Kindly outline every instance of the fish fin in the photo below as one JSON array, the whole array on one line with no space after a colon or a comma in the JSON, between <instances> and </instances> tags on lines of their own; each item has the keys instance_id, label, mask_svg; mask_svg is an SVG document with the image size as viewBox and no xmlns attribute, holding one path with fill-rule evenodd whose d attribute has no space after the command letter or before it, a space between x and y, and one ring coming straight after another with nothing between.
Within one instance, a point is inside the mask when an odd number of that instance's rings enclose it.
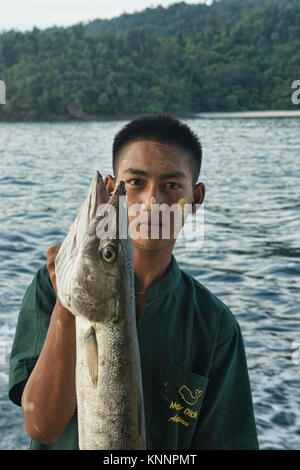
<instances>
[{"instance_id":1,"label":"fish fin","mask_svg":"<svg viewBox=\"0 0 300 470\"><path fill-rule=\"evenodd\" d=\"M87 331L84 336L84 340L86 356L88 371L94 387L95 388L97 387L98 377L98 349L95 329L92 325Z\"/></svg>"}]
</instances>

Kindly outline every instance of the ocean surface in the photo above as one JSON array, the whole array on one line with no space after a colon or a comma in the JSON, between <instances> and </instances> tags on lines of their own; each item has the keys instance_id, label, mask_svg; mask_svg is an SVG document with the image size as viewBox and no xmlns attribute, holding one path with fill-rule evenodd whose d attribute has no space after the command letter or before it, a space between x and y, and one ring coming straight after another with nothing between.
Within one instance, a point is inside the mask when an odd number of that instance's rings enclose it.
<instances>
[{"instance_id":1,"label":"ocean surface","mask_svg":"<svg viewBox=\"0 0 300 470\"><path fill-rule=\"evenodd\" d=\"M200 137L203 147L203 162L200 180L206 184L206 195L203 210L203 236L189 241L179 239L174 252L181 267L191 274L220 298L232 311L240 324L246 349L260 449L300 449L300 167L300 118L271 118L237 117L229 119L224 116L213 118L183 119ZM47 249L64 238L84 199L91 181L97 168L103 175L111 173L111 148L114 135L128 121L90 122L30 123L0 123L0 379L0 449L28 449L29 439L25 432L22 411L8 400L8 362L20 307L25 291L37 270L45 263Z\"/></svg>"}]
</instances>

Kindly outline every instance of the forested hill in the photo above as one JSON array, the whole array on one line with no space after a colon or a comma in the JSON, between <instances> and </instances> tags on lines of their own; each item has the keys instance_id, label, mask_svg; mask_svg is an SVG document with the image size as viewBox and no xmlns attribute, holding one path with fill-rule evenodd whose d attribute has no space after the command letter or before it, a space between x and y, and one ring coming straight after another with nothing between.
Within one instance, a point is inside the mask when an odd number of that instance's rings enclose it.
<instances>
[{"instance_id":1,"label":"forested hill","mask_svg":"<svg viewBox=\"0 0 300 470\"><path fill-rule=\"evenodd\" d=\"M297 109L291 100L293 81L300 80L300 15L299 0L219 0L210 5L177 3L167 8L149 8L133 14L125 14L110 20L96 20L86 24L79 24L67 28L35 29L24 33L11 31L0 34L0 79L6 82L7 103L0 106L0 119L85 118L103 116L116 116L146 112L175 112L231 111L275 109Z\"/></svg>"},{"instance_id":2,"label":"forested hill","mask_svg":"<svg viewBox=\"0 0 300 470\"><path fill-rule=\"evenodd\" d=\"M226 22L228 25L240 17L241 13L249 10L255 5L261 4L261 0L239 0L239 10L235 9L236 1L229 0L224 0L220 2L215 2L211 7L204 4L187 4L183 2L171 5L167 8L160 6L153 8L147 8L140 12L133 14L129 14L125 13L116 18L109 20L98 19L90 22L84 26L85 34L89 36L93 36L100 33L113 33L118 36L123 36L130 29L137 27L143 28L145 35L158 35L162 37L167 37L174 36L178 32L194 30L202 30L210 22L224 26Z\"/></svg>"}]
</instances>

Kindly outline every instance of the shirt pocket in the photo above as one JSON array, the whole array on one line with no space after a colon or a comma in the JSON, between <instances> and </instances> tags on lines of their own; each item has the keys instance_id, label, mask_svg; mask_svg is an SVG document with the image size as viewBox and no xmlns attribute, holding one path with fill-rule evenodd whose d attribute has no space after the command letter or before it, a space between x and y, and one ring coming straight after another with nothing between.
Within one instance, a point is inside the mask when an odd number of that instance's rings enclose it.
<instances>
[{"instance_id":1,"label":"shirt pocket","mask_svg":"<svg viewBox=\"0 0 300 470\"><path fill-rule=\"evenodd\" d=\"M199 416L208 381L208 377L201 376L191 371L172 365L168 365L158 374L156 385L156 396L152 398L154 401L152 417L149 428L150 445L152 449L189 449Z\"/></svg>"}]
</instances>

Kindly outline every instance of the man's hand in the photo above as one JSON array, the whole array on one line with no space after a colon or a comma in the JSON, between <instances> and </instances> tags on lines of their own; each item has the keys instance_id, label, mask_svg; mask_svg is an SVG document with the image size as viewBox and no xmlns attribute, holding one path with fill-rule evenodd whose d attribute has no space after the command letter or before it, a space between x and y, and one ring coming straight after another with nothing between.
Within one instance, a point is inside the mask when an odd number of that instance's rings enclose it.
<instances>
[{"instance_id":1,"label":"man's hand","mask_svg":"<svg viewBox=\"0 0 300 470\"><path fill-rule=\"evenodd\" d=\"M49 248L46 253L47 261L47 268L53 287L56 294L57 295L56 281L55 266L55 259L60 247L62 243L61 241L60 243L56 245Z\"/></svg>"},{"instance_id":2,"label":"man's hand","mask_svg":"<svg viewBox=\"0 0 300 470\"><path fill-rule=\"evenodd\" d=\"M57 294L56 278L55 267L55 259L60 247L63 242L60 242L60 243L56 245L49 248L46 253L47 261L47 268L52 285L56 294L56 303L58 307L60 312L64 312L65 314L67 311L70 316L71 312L64 307L59 298Z\"/></svg>"}]
</instances>

